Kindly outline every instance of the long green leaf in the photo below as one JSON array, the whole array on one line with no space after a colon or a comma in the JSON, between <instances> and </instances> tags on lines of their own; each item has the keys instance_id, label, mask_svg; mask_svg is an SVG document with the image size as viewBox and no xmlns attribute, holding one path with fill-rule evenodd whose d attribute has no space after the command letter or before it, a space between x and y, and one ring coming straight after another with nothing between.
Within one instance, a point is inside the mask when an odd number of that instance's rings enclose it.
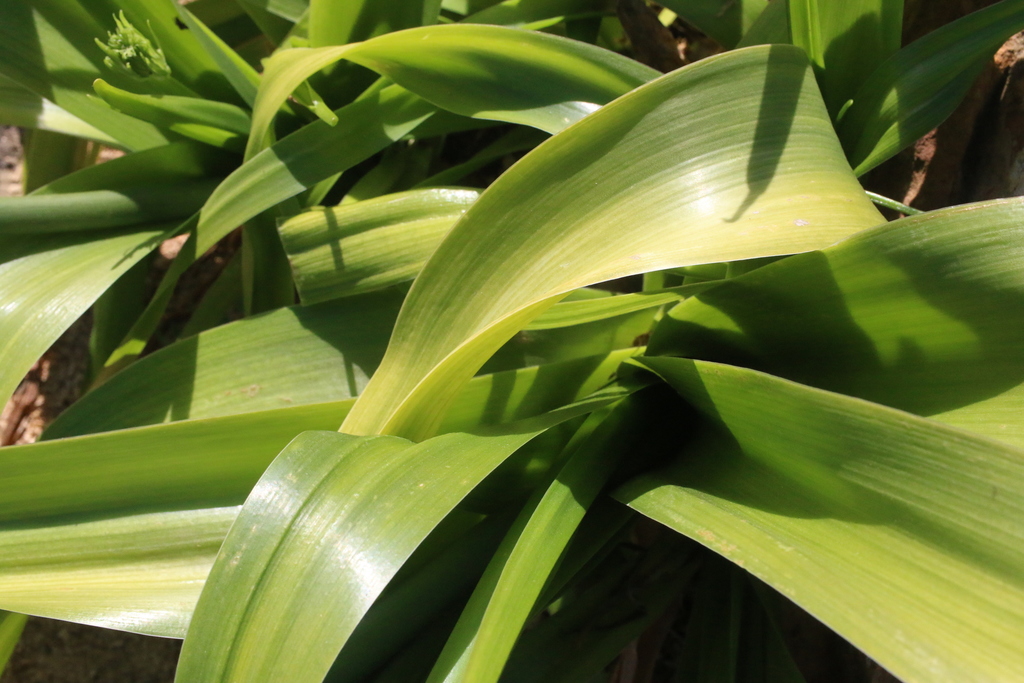
<instances>
[{"instance_id":1,"label":"long green leaf","mask_svg":"<svg viewBox=\"0 0 1024 683\"><path fill-rule=\"evenodd\" d=\"M309 304L389 286L412 280L449 229L478 197L478 192L464 189L444 188L410 191L301 214L281 224L279 231L293 270L295 283L303 303Z\"/></svg>"},{"instance_id":2,"label":"long green leaf","mask_svg":"<svg viewBox=\"0 0 1024 683\"><path fill-rule=\"evenodd\" d=\"M448 434L417 444L394 437L354 437L333 432L306 432L295 439L273 463L246 502L221 551L200 598L179 663L176 679L189 681L267 679L322 681L334 658L382 590L425 537L480 481L512 453L549 427L622 398L619 392L509 427L494 435ZM383 498L394 502L385 509L376 503Z\"/></svg>"},{"instance_id":3,"label":"long green leaf","mask_svg":"<svg viewBox=\"0 0 1024 683\"><path fill-rule=\"evenodd\" d=\"M697 293L707 288L709 284L698 283L684 286L586 300L564 301L557 303L533 320L525 329L530 330L541 330L583 324L677 302L686 297Z\"/></svg>"},{"instance_id":4,"label":"long green leaf","mask_svg":"<svg viewBox=\"0 0 1024 683\"><path fill-rule=\"evenodd\" d=\"M615 495L624 502L729 558L797 602L904 681L1011 681L1024 666L1024 582L1020 570L1024 554L1024 451L880 405L811 388L746 369L682 359L644 359L706 418L708 428L685 444L683 456L668 471L640 479Z\"/></svg>"},{"instance_id":5,"label":"long green leaf","mask_svg":"<svg viewBox=\"0 0 1024 683\"><path fill-rule=\"evenodd\" d=\"M838 128L840 137L857 174L863 174L897 153L940 123L953 112L995 50L1010 36L1024 27L1024 3L1020 0L1004 0L936 30L893 55L871 74L856 93Z\"/></svg>"},{"instance_id":6,"label":"long green leaf","mask_svg":"<svg viewBox=\"0 0 1024 683\"><path fill-rule=\"evenodd\" d=\"M198 253L202 253L239 225L316 184L363 161L409 133L436 111L433 106L398 86L391 86L378 93L336 111L339 121L333 128L319 120L283 139L254 157L229 176L213 194L202 211L198 231Z\"/></svg>"},{"instance_id":7,"label":"long green leaf","mask_svg":"<svg viewBox=\"0 0 1024 683\"><path fill-rule=\"evenodd\" d=\"M178 6L179 17L194 34L198 42L217 65L245 104L250 107L254 104L260 77L257 71L191 12L183 6Z\"/></svg>"},{"instance_id":8,"label":"long green leaf","mask_svg":"<svg viewBox=\"0 0 1024 683\"><path fill-rule=\"evenodd\" d=\"M52 232L74 232L100 230L144 224L157 221L164 222L185 218L200 209L220 181L211 179L170 186L144 186L119 190L97 190L72 193L51 193L18 197L0 197L0 235L39 235Z\"/></svg>"},{"instance_id":9,"label":"long green leaf","mask_svg":"<svg viewBox=\"0 0 1024 683\"><path fill-rule=\"evenodd\" d=\"M394 433L420 438L433 432L453 394L502 343L567 292L578 287L626 275L681 266L782 254L817 248L882 221L848 169L802 52L790 46L755 47L711 58L672 73L617 100L539 146L485 191L430 259L409 293L383 364L343 426L350 433Z\"/></svg>"},{"instance_id":10,"label":"long green leaf","mask_svg":"<svg viewBox=\"0 0 1024 683\"><path fill-rule=\"evenodd\" d=\"M670 311L652 335L649 353L741 364L807 384L875 401L1024 447L1024 425L1019 418L1024 400L1024 253L1020 248L1024 200L1008 199L936 211L884 225L819 252L791 257L705 291Z\"/></svg>"},{"instance_id":11,"label":"long green leaf","mask_svg":"<svg viewBox=\"0 0 1024 683\"><path fill-rule=\"evenodd\" d=\"M614 13L614 2L607 0L505 0L471 14L464 19L464 23L493 24L520 28L546 20L561 20L572 15L597 15Z\"/></svg>"},{"instance_id":12,"label":"long green leaf","mask_svg":"<svg viewBox=\"0 0 1024 683\"><path fill-rule=\"evenodd\" d=\"M94 231L84 234L39 234L37 221L35 235L0 236L0 299L6 301L0 317L0 394L8 397L31 365L112 283L178 228L173 225L145 225L121 231ZM208 174L218 172L224 160L215 150L203 151L193 144L171 145L127 156L65 176L26 197L5 203L5 213L17 215L24 206L76 209L77 198L100 191L136 218L143 218L136 203L123 201L126 195L147 191L157 205L165 205L167 200L146 187L171 183L191 186ZM119 224L108 215L97 220ZM59 221L50 227L63 227Z\"/></svg>"},{"instance_id":13,"label":"long green leaf","mask_svg":"<svg viewBox=\"0 0 1024 683\"><path fill-rule=\"evenodd\" d=\"M186 137L215 146L240 152L244 147L244 141L249 134L250 121L248 115L241 109L231 104L197 98L166 95L158 96L136 94L117 88L98 78L93 87L99 96L117 110L154 124L159 128L172 134Z\"/></svg>"},{"instance_id":14,"label":"long green leaf","mask_svg":"<svg viewBox=\"0 0 1024 683\"><path fill-rule=\"evenodd\" d=\"M13 613L0 614L0 672L2 672L10 658L18 642L27 619L25 615Z\"/></svg>"},{"instance_id":15,"label":"long green leaf","mask_svg":"<svg viewBox=\"0 0 1024 683\"><path fill-rule=\"evenodd\" d=\"M353 404L350 399L164 424L8 448L0 465L0 482L10 494L0 501L0 544L7 562L0 558L0 607L55 618L165 636L182 637L210 566L239 505L280 450L300 431L335 429ZM634 352L628 349L602 357L482 376L470 382L442 429L446 432L460 432L531 417L581 399L603 386L619 363ZM532 457L508 461L472 496L474 506L517 500L545 474L540 460Z\"/></svg>"},{"instance_id":16,"label":"long green leaf","mask_svg":"<svg viewBox=\"0 0 1024 683\"><path fill-rule=\"evenodd\" d=\"M319 306L289 308L226 325L179 342L148 356L126 371L119 373L64 412L45 432L48 439L170 421L210 417L346 399L357 396L378 366L403 297L399 292L389 291L327 303Z\"/></svg>"},{"instance_id":17,"label":"long green leaf","mask_svg":"<svg viewBox=\"0 0 1024 683\"><path fill-rule=\"evenodd\" d=\"M440 4L440 0L394 0L384 3L367 0L310 0L309 33L310 43L315 47L342 45L362 41L376 36L401 30L436 23Z\"/></svg>"},{"instance_id":18,"label":"long green leaf","mask_svg":"<svg viewBox=\"0 0 1024 683\"><path fill-rule=\"evenodd\" d=\"M853 0L839 4L807 0L788 0L790 11L793 43L805 49L818 70L817 74L825 102L834 118L846 102L852 98L866 79L888 58L901 48L903 16L903 0Z\"/></svg>"},{"instance_id":19,"label":"long green leaf","mask_svg":"<svg viewBox=\"0 0 1024 683\"><path fill-rule=\"evenodd\" d=\"M659 414L657 401L643 400L640 394L627 398L621 405L594 413L566 449L572 454L552 482L527 505L499 548L469 601L427 682L471 681L477 683L497 681L516 640L580 523L616 467L627 458L640 458L643 446L656 439L657 430L650 421Z\"/></svg>"},{"instance_id":20,"label":"long green leaf","mask_svg":"<svg viewBox=\"0 0 1024 683\"><path fill-rule=\"evenodd\" d=\"M54 248L41 247L19 258L0 264L0 300L4 301L0 314L0 396L9 397L32 365L60 335L122 274L174 232L174 226L151 226L128 233L100 233L87 242L79 237L78 243Z\"/></svg>"},{"instance_id":21,"label":"long green leaf","mask_svg":"<svg viewBox=\"0 0 1024 683\"><path fill-rule=\"evenodd\" d=\"M467 116L519 123L555 132L618 96L650 80L658 73L636 62L597 47L549 35L501 27L481 25L450 25L426 27L383 35L365 42L327 48L286 50L277 53L268 61L254 110L252 133L247 150L247 158L264 148L272 120L282 103L306 78L343 58L375 70L439 107Z\"/></svg>"},{"instance_id":22,"label":"long green leaf","mask_svg":"<svg viewBox=\"0 0 1024 683\"><path fill-rule=\"evenodd\" d=\"M108 144L117 144L115 139L42 97L0 74L0 124L38 129L91 139Z\"/></svg>"}]
</instances>

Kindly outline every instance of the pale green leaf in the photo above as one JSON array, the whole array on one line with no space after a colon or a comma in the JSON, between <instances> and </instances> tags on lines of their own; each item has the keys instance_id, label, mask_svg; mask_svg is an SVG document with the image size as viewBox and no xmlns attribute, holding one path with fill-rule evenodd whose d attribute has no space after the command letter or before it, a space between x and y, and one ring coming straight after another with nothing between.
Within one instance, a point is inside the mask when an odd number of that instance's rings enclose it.
<instances>
[{"instance_id":1,"label":"pale green leaf","mask_svg":"<svg viewBox=\"0 0 1024 683\"><path fill-rule=\"evenodd\" d=\"M1024 552L1024 451L888 407L808 387L743 368L680 359L646 358L643 363L658 372L705 417L707 427L689 439L678 462L664 472L641 478L616 494L620 500L718 552L780 591L905 681L1011 681L1024 666L1024 582L1020 570Z\"/></svg>"},{"instance_id":2,"label":"pale green leaf","mask_svg":"<svg viewBox=\"0 0 1024 683\"><path fill-rule=\"evenodd\" d=\"M144 358L88 394L62 414L46 431L46 439L186 419L203 418L353 398L362 390L379 363L403 298L401 292L387 291L308 307L291 307L222 326L178 342Z\"/></svg>"},{"instance_id":3,"label":"pale green leaf","mask_svg":"<svg viewBox=\"0 0 1024 683\"><path fill-rule=\"evenodd\" d=\"M632 274L675 267L797 252L821 247L882 221L847 166L802 51L784 46L750 48L710 58L674 72L632 92L543 143L490 186L445 239L415 281L401 313L385 359L343 427L349 433L395 433L420 438L433 432L454 393L502 343L567 292L582 286Z\"/></svg>"},{"instance_id":4,"label":"pale green leaf","mask_svg":"<svg viewBox=\"0 0 1024 683\"><path fill-rule=\"evenodd\" d=\"M791 257L700 293L671 310L652 334L649 354L674 355L744 365L807 384L885 404L1024 447L1024 354L1024 252L1020 248L1024 210L1024 201L1018 198L945 209L889 223L819 252Z\"/></svg>"},{"instance_id":5,"label":"pale green leaf","mask_svg":"<svg viewBox=\"0 0 1024 683\"><path fill-rule=\"evenodd\" d=\"M858 175L865 173L909 145L920 136L937 126L952 113L992 55L1007 38L1024 27L1024 2L1020 0L1004 0L936 30L903 49L888 59L869 76L853 97L853 103L842 118L838 130L845 149Z\"/></svg>"},{"instance_id":6,"label":"pale green leaf","mask_svg":"<svg viewBox=\"0 0 1024 683\"><path fill-rule=\"evenodd\" d=\"M90 139L108 144L117 144L115 139L42 97L0 74L0 124L45 130Z\"/></svg>"},{"instance_id":7,"label":"pale green leaf","mask_svg":"<svg viewBox=\"0 0 1024 683\"><path fill-rule=\"evenodd\" d=\"M373 199L303 213L282 223L278 229L293 270L295 283L303 303L309 304L411 281L447 232L477 198L478 192L466 189L440 188L411 191L387 195Z\"/></svg>"},{"instance_id":8,"label":"pale green leaf","mask_svg":"<svg viewBox=\"0 0 1024 683\"><path fill-rule=\"evenodd\" d=\"M198 603L177 670L178 681L277 679L320 681L371 605L420 543L479 482L519 448L551 426L608 404L624 394L615 392L612 398L600 398L505 428L491 435L448 434L417 444L395 437L354 437L334 432L304 432L282 452L258 483L228 535ZM383 498L393 503L385 508L377 503Z\"/></svg>"},{"instance_id":9,"label":"pale green leaf","mask_svg":"<svg viewBox=\"0 0 1024 683\"><path fill-rule=\"evenodd\" d=\"M166 95L140 95L114 87L99 79L93 84L97 95L117 110L153 124L170 134L183 136L211 145L241 152L249 132L250 123L249 116L241 109L231 104L197 98Z\"/></svg>"},{"instance_id":10,"label":"pale green leaf","mask_svg":"<svg viewBox=\"0 0 1024 683\"><path fill-rule=\"evenodd\" d=\"M272 121L282 103L308 77L343 58L370 68L436 105L462 115L524 124L552 132L560 130L603 104L656 76L657 72L613 52L582 43L539 33L486 25L448 25L411 29L381 36L361 43L324 48L303 48L280 51L268 61L254 110L252 133L247 150L247 159L263 148Z\"/></svg>"}]
</instances>

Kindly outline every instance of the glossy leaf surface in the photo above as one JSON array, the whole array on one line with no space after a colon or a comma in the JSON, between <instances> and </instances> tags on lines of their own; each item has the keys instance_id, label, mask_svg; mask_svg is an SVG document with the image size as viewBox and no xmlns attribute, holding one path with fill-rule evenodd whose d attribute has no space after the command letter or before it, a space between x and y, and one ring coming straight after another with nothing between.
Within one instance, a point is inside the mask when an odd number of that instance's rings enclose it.
<instances>
[{"instance_id":1,"label":"glossy leaf surface","mask_svg":"<svg viewBox=\"0 0 1024 683\"><path fill-rule=\"evenodd\" d=\"M887 224L819 252L791 257L700 293L670 311L651 337L649 354L674 355L744 365L814 386L885 404L1024 447L1024 430L1018 417L1024 404L1024 288L1024 253L1020 248L1024 203L1018 198L945 209Z\"/></svg>"},{"instance_id":2,"label":"glossy leaf surface","mask_svg":"<svg viewBox=\"0 0 1024 683\"><path fill-rule=\"evenodd\" d=\"M280 224L279 232L293 270L295 283L303 302L309 304L380 288L412 280L440 241L478 196L477 191L447 188L410 191L304 213Z\"/></svg>"},{"instance_id":3,"label":"glossy leaf surface","mask_svg":"<svg viewBox=\"0 0 1024 683\"><path fill-rule=\"evenodd\" d=\"M410 291L383 364L343 427L350 433L395 433L420 438L432 433L453 393L503 342L568 291L597 282L651 270L801 251L820 247L880 221L845 162L802 52L790 46L750 48L703 60L635 90L539 146L488 189L438 248ZM708 155L716 155L716 165L707 166ZM699 127L702 136L686 134Z\"/></svg>"},{"instance_id":4,"label":"glossy leaf surface","mask_svg":"<svg viewBox=\"0 0 1024 683\"><path fill-rule=\"evenodd\" d=\"M686 444L684 456L665 472L640 479L616 494L620 500L720 553L794 600L902 679L912 681L950 680L977 681L1011 679L1022 665L1021 637L1024 632L1024 585L1020 572L1024 532L1024 451L900 411L736 367L683 359L649 358L642 362L662 376L706 418L709 427Z\"/></svg>"},{"instance_id":5,"label":"glossy leaf surface","mask_svg":"<svg viewBox=\"0 0 1024 683\"><path fill-rule=\"evenodd\" d=\"M965 95L984 65L1007 38L1024 27L1024 3L1019 0L1004 0L936 30L893 55L874 71L853 97L854 102L844 116L838 128L840 137L857 174L862 174L884 161L945 120Z\"/></svg>"}]
</instances>

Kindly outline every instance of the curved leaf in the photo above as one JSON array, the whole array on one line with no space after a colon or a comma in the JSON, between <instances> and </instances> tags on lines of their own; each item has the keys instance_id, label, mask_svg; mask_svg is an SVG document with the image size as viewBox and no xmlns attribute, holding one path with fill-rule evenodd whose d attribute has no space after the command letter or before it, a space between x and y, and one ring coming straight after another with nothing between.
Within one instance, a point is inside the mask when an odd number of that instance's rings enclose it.
<instances>
[{"instance_id":1,"label":"curved leaf","mask_svg":"<svg viewBox=\"0 0 1024 683\"><path fill-rule=\"evenodd\" d=\"M1024 552L1024 451L906 413L736 367L680 359L648 358L642 362L661 375L707 419L707 429L686 445L684 456L667 471L639 479L616 494L616 498L718 552L781 591L899 677L908 681L1011 681L1024 666L1024 582L1020 570Z\"/></svg>"},{"instance_id":2,"label":"curved leaf","mask_svg":"<svg viewBox=\"0 0 1024 683\"><path fill-rule=\"evenodd\" d=\"M248 115L240 108L230 104L197 98L166 95L161 96L141 95L119 89L98 78L93 86L97 94L114 108L142 120L152 123L162 130L234 151L242 151L251 123Z\"/></svg>"},{"instance_id":3,"label":"curved leaf","mask_svg":"<svg viewBox=\"0 0 1024 683\"><path fill-rule=\"evenodd\" d=\"M98 129L17 83L0 74L0 124L10 125L43 130L90 139L109 144L116 144L116 140Z\"/></svg>"},{"instance_id":4,"label":"curved leaf","mask_svg":"<svg viewBox=\"0 0 1024 683\"><path fill-rule=\"evenodd\" d=\"M541 330L583 324L677 302L684 298L705 290L711 284L697 283L691 285L585 300L563 301L555 304L528 324L524 329L529 330Z\"/></svg>"},{"instance_id":5,"label":"curved leaf","mask_svg":"<svg viewBox=\"0 0 1024 683\"><path fill-rule=\"evenodd\" d=\"M896 221L856 236L820 252L794 256L706 290L672 309L654 330L648 350L651 355L675 355L743 365L814 386L867 399L1024 446L1024 425L1019 417L1024 403L1024 254L1020 247L1024 217L1024 200L1015 198L946 209Z\"/></svg>"},{"instance_id":6,"label":"curved leaf","mask_svg":"<svg viewBox=\"0 0 1024 683\"><path fill-rule=\"evenodd\" d=\"M295 283L303 303L309 304L389 286L412 280L443 237L478 196L479 192L464 189L440 188L396 193L369 200L303 213L281 224L278 229L293 270Z\"/></svg>"},{"instance_id":7,"label":"curved leaf","mask_svg":"<svg viewBox=\"0 0 1024 683\"><path fill-rule=\"evenodd\" d=\"M221 326L161 349L115 376L67 409L44 433L47 439L185 419L204 418L340 400L356 396L372 375L381 359L403 296L400 292L389 291L307 307L292 307Z\"/></svg>"},{"instance_id":8,"label":"curved leaf","mask_svg":"<svg viewBox=\"0 0 1024 683\"><path fill-rule=\"evenodd\" d=\"M111 232L89 235L94 238L88 242L79 237L76 243L49 248L45 241L18 258L0 264L0 322L0 396L5 399L11 395L28 370L59 336L93 304L122 274L174 232L174 227L155 226L135 230L128 234Z\"/></svg>"},{"instance_id":9,"label":"curved leaf","mask_svg":"<svg viewBox=\"0 0 1024 683\"><path fill-rule=\"evenodd\" d=\"M652 425L652 417L659 414L657 403L640 399L641 394L626 398L621 404L594 412L566 448L569 457L550 485L542 489L524 509L497 551L465 608L428 679L428 683L463 681L486 683L497 681L521 631L584 517L617 466L627 458L639 458L643 447L655 439L658 429Z\"/></svg>"},{"instance_id":10,"label":"curved leaf","mask_svg":"<svg viewBox=\"0 0 1024 683\"><path fill-rule=\"evenodd\" d=\"M663 5L694 25L728 49L734 48L753 25L769 4L766 0L667 0Z\"/></svg>"},{"instance_id":11,"label":"curved leaf","mask_svg":"<svg viewBox=\"0 0 1024 683\"><path fill-rule=\"evenodd\" d=\"M680 266L790 253L817 248L882 221L849 171L802 52L795 47L754 47L706 59L667 75L623 97L539 146L488 188L432 256L409 293L383 364L347 419L343 430L352 433L395 433L420 439L434 431L454 393L506 339L571 289L618 277Z\"/></svg>"},{"instance_id":12,"label":"curved leaf","mask_svg":"<svg viewBox=\"0 0 1024 683\"><path fill-rule=\"evenodd\" d=\"M896 53L869 76L853 97L853 102L838 126L839 135L857 174L861 175L897 153L947 118L961 101L987 61L1005 40L1024 27L1024 3L1020 0L1003 0L935 30Z\"/></svg>"},{"instance_id":13,"label":"curved leaf","mask_svg":"<svg viewBox=\"0 0 1024 683\"><path fill-rule=\"evenodd\" d=\"M426 27L386 34L361 43L325 48L305 48L279 51L268 61L254 109L252 134L247 149L247 159L264 147L269 126L281 105L306 78L343 58L371 68L437 106L467 116L520 123L555 133L610 100L656 77L657 72L623 56L587 44L538 33L487 25L449 25Z\"/></svg>"},{"instance_id":14,"label":"curved leaf","mask_svg":"<svg viewBox=\"0 0 1024 683\"><path fill-rule=\"evenodd\" d=\"M189 681L266 680L321 681L343 645L384 588L426 536L430 533L483 478L515 451L554 424L598 408L622 396L595 400L492 435L448 434L417 444L395 437L354 437L334 432L306 432L297 437L273 463L245 503L222 548L202 594L179 661L176 679ZM378 500L392 501L385 509Z\"/></svg>"}]
</instances>

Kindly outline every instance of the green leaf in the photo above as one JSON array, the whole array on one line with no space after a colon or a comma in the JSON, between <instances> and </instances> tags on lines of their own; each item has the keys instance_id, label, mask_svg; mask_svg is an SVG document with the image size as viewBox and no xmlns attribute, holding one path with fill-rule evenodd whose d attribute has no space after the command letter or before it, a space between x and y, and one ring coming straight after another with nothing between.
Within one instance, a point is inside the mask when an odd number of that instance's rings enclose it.
<instances>
[{"instance_id":1,"label":"green leaf","mask_svg":"<svg viewBox=\"0 0 1024 683\"><path fill-rule=\"evenodd\" d=\"M552 425L606 405L610 399L602 399L510 427L495 435L448 434L417 444L394 437L354 437L334 432L305 432L295 439L272 464L248 499L228 535L198 603L178 665L177 680L195 681L245 679L320 681L370 606L421 542L483 478L519 448ZM384 509L376 502L383 499L393 502Z\"/></svg>"},{"instance_id":2,"label":"green leaf","mask_svg":"<svg viewBox=\"0 0 1024 683\"><path fill-rule=\"evenodd\" d=\"M387 195L374 199L303 213L281 224L278 228L294 272L294 279L303 303L309 304L389 286L412 280L443 237L479 195L476 191L451 188L419 190Z\"/></svg>"},{"instance_id":3,"label":"green leaf","mask_svg":"<svg viewBox=\"0 0 1024 683\"><path fill-rule=\"evenodd\" d=\"M178 12L180 18L194 35L199 43L219 68L246 105L250 107L254 104L260 78L259 73L241 57L233 49L211 30L197 17L183 6L178 6Z\"/></svg>"},{"instance_id":4,"label":"green leaf","mask_svg":"<svg viewBox=\"0 0 1024 683\"><path fill-rule=\"evenodd\" d=\"M403 297L400 292L388 291L308 307L291 307L225 325L171 345L141 360L85 396L62 414L45 432L48 439L177 420L202 418L340 400L356 396L362 390L380 361Z\"/></svg>"},{"instance_id":5,"label":"green leaf","mask_svg":"<svg viewBox=\"0 0 1024 683\"><path fill-rule=\"evenodd\" d=\"M222 177L234 167L237 158L206 146L188 142L179 142L131 154L83 169L54 181L32 193L35 196L97 191L126 191L145 186L164 185L185 185L206 179Z\"/></svg>"},{"instance_id":6,"label":"green leaf","mask_svg":"<svg viewBox=\"0 0 1024 683\"><path fill-rule=\"evenodd\" d=\"M1019 417L1024 395L1024 310L1024 255L1018 247L1024 212L1024 201L1015 198L946 209L896 221L856 236L820 252L791 257L705 291L672 309L653 332L648 352L654 355L678 355L747 366L814 386L871 400L1024 447L1024 428Z\"/></svg>"},{"instance_id":7,"label":"green leaf","mask_svg":"<svg viewBox=\"0 0 1024 683\"><path fill-rule=\"evenodd\" d=\"M793 43L805 49L817 69L817 75L827 107L834 118L874 71L901 48L903 16L903 0L853 0L839 4L821 3L817 0L789 0Z\"/></svg>"},{"instance_id":8,"label":"green leaf","mask_svg":"<svg viewBox=\"0 0 1024 683\"><path fill-rule=\"evenodd\" d=\"M320 47L353 43L400 30L437 23L440 0L394 0L384 3L367 0L310 0L309 36L312 47Z\"/></svg>"},{"instance_id":9,"label":"green leaf","mask_svg":"<svg viewBox=\"0 0 1024 683\"><path fill-rule=\"evenodd\" d=\"M117 145L116 140L112 137L10 79L0 73L0 124L38 129L90 139L108 144Z\"/></svg>"},{"instance_id":10,"label":"green leaf","mask_svg":"<svg viewBox=\"0 0 1024 683\"><path fill-rule=\"evenodd\" d=\"M468 15L462 23L470 23L500 25L521 28L547 20L561 20L569 16L586 15L614 14L615 9L614 2L607 0L506 0Z\"/></svg>"},{"instance_id":11,"label":"green leaf","mask_svg":"<svg viewBox=\"0 0 1024 683\"><path fill-rule=\"evenodd\" d=\"M882 221L847 166L802 52L790 46L756 47L710 58L676 71L626 95L540 145L488 188L431 257L410 291L384 361L343 427L349 433L394 433L420 438L431 433L442 417L451 395L512 335L571 289L627 275L681 266L776 255L818 248ZM708 154L715 154L716 165L707 167Z\"/></svg>"},{"instance_id":12,"label":"green leaf","mask_svg":"<svg viewBox=\"0 0 1024 683\"><path fill-rule=\"evenodd\" d=\"M677 302L686 297L707 289L710 284L698 283L690 285L586 300L563 301L555 304L528 324L524 329L529 330L541 330L583 324Z\"/></svg>"},{"instance_id":13,"label":"green leaf","mask_svg":"<svg viewBox=\"0 0 1024 683\"><path fill-rule=\"evenodd\" d=\"M548 137L544 132L535 129L523 127L517 127L498 140L480 150L469 160L446 169L418 183L414 188L442 187L454 184L490 163L511 154L530 150Z\"/></svg>"},{"instance_id":14,"label":"green leaf","mask_svg":"<svg viewBox=\"0 0 1024 683\"><path fill-rule=\"evenodd\" d=\"M13 613L4 613L0 615L0 672L2 672L10 658L19 639L27 619L25 615Z\"/></svg>"},{"instance_id":15,"label":"green leaf","mask_svg":"<svg viewBox=\"0 0 1024 683\"><path fill-rule=\"evenodd\" d=\"M128 232L104 232L90 235L91 242L79 236L76 242L48 246L44 241L24 255L0 264L0 299L5 302L0 311L0 387L0 397L9 397L32 365L67 328L84 313L115 280L174 231L174 226L150 226Z\"/></svg>"},{"instance_id":16,"label":"green leaf","mask_svg":"<svg viewBox=\"0 0 1024 683\"><path fill-rule=\"evenodd\" d=\"M250 121L248 116L241 108L226 103L196 98L165 95L139 95L111 86L100 78L93 84L97 95L117 110L154 124L163 131L193 139L210 145L240 152L244 150L244 143L249 133Z\"/></svg>"},{"instance_id":17,"label":"green leaf","mask_svg":"<svg viewBox=\"0 0 1024 683\"><path fill-rule=\"evenodd\" d=\"M549 486L542 489L524 509L497 551L470 599L429 678L429 682L471 681L477 683L497 681L522 629L585 515L617 466L627 457L637 458L658 432L651 419L659 414L657 401L643 400L639 394L625 399L621 404L593 413L567 447L569 457Z\"/></svg>"},{"instance_id":18,"label":"green leaf","mask_svg":"<svg viewBox=\"0 0 1024 683\"><path fill-rule=\"evenodd\" d=\"M728 49L736 47L742 36L746 34L770 3L765 0L669 0L662 5L694 25Z\"/></svg>"},{"instance_id":19,"label":"green leaf","mask_svg":"<svg viewBox=\"0 0 1024 683\"><path fill-rule=\"evenodd\" d=\"M308 77L343 58L374 70L437 106L467 116L518 123L556 132L607 102L655 77L657 72L623 56L590 45L539 33L486 25L449 25L425 27L387 34L360 43L317 49L303 48L276 52L268 61L254 110L252 134L247 151L248 158L263 148L272 120L282 103Z\"/></svg>"},{"instance_id":20,"label":"green leaf","mask_svg":"<svg viewBox=\"0 0 1024 683\"><path fill-rule=\"evenodd\" d=\"M1006 39L1024 27L1024 3L1020 0L1004 0L942 27L916 41L888 59L870 75L853 97L854 101L843 117L838 128L839 134L855 172L860 176L894 155L946 119L960 102L990 57Z\"/></svg>"},{"instance_id":21,"label":"green leaf","mask_svg":"<svg viewBox=\"0 0 1024 683\"><path fill-rule=\"evenodd\" d=\"M46 233L95 231L185 218L202 207L219 181L213 179L196 181L180 185L142 186L117 190L98 190L63 193L50 193L17 197L0 197L0 236L21 235L39 236Z\"/></svg>"},{"instance_id":22,"label":"green leaf","mask_svg":"<svg viewBox=\"0 0 1024 683\"><path fill-rule=\"evenodd\" d=\"M536 681L559 683L588 683L598 678L613 660L677 602L683 589L689 584L698 565L694 560L693 547L688 543L672 543L670 538L646 551L624 543L612 548L609 556L576 582L557 611L523 634L501 679L510 683L529 683Z\"/></svg>"},{"instance_id":23,"label":"green leaf","mask_svg":"<svg viewBox=\"0 0 1024 683\"><path fill-rule=\"evenodd\" d=\"M788 0L778 0L769 3L751 25L737 45L739 48L767 44L793 44L790 27Z\"/></svg>"},{"instance_id":24,"label":"green leaf","mask_svg":"<svg viewBox=\"0 0 1024 683\"><path fill-rule=\"evenodd\" d=\"M1020 643L1024 630L1024 581L1019 570L1024 554L1024 451L888 407L804 386L747 369L683 359L647 358L642 363L663 377L704 416L706 428L694 434L677 463L663 472L641 478L616 494L616 498L718 552L781 591L903 680L991 681L1012 679L1024 664Z\"/></svg>"},{"instance_id":25,"label":"green leaf","mask_svg":"<svg viewBox=\"0 0 1024 683\"><path fill-rule=\"evenodd\" d=\"M182 637L206 575L239 505L280 450L301 431L335 429L353 403L349 399L163 424L75 438L64 438L5 449L0 468L0 483L10 492L0 504L0 607L61 619L159 635ZM606 384L609 375L633 350L596 358L482 376L470 382L443 428L447 432L463 432L491 424L532 417L580 399ZM489 501L517 496L545 472L536 458L509 460L489 478L479 493Z\"/></svg>"},{"instance_id":26,"label":"green leaf","mask_svg":"<svg viewBox=\"0 0 1024 683\"><path fill-rule=\"evenodd\" d=\"M228 177L214 192L201 213L197 236L197 253L203 253L240 224L311 187L318 182L358 164L409 133L436 111L433 106L398 86L390 86L379 93L337 110L339 123L332 128L322 121L315 122L288 136L249 160Z\"/></svg>"}]
</instances>

